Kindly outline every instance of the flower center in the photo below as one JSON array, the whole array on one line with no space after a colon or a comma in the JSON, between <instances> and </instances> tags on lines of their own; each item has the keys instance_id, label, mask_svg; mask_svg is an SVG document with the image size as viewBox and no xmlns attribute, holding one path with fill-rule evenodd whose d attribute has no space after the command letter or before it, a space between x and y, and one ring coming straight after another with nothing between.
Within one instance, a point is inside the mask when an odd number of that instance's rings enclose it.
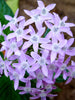
<instances>
[{"instance_id":1,"label":"flower center","mask_svg":"<svg viewBox=\"0 0 75 100\"><path fill-rule=\"evenodd\" d=\"M13 75L14 80L15 79L19 79L19 77L18 73L14 72Z\"/></svg>"},{"instance_id":2,"label":"flower center","mask_svg":"<svg viewBox=\"0 0 75 100\"><path fill-rule=\"evenodd\" d=\"M17 23L16 22L16 19L14 18L12 18L10 22L13 24Z\"/></svg>"},{"instance_id":3,"label":"flower center","mask_svg":"<svg viewBox=\"0 0 75 100\"><path fill-rule=\"evenodd\" d=\"M42 92L40 95L40 97L46 97L48 95L46 93Z\"/></svg>"},{"instance_id":4,"label":"flower center","mask_svg":"<svg viewBox=\"0 0 75 100\"><path fill-rule=\"evenodd\" d=\"M2 61L0 64L0 68L4 69L5 67L5 65Z\"/></svg>"},{"instance_id":5,"label":"flower center","mask_svg":"<svg viewBox=\"0 0 75 100\"><path fill-rule=\"evenodd\" d=\"M25 92L29 93L31 90L31 88L29 87L25 87L24 90Z\"/></svg>"},{"instance_id":6,"label":"flower center","mask_svg":"<svg viewBox=\"0 0 75 100\"><path fill-rule=\"evenodd\" d=\"M16 50L17 47L16 42L12 42L10 46L11 50Z\"/></svg>"},{"instance_id":7,"label":"flower center","mask_svg":"<svg viewBox=\"0 0 75 100\"><path fill-rule=\"evenodd\" d=\"M60 23L60 26L65 26L65 24L62 20Z\"/></svg>"},{"instance_id":8,"label":"flower center","mask_svg":"<svg viewBox=\"0 0 75 100\"><path fill-rule=\"evenodd\" d=\"M46 87L47 91L48 89L52 89L52 86L51 85L47 85Z\"/></svg>"},{"instance_id":9,"label":"flower center","mask_svg":"<svg viewBox=\"0 0 75 100\"><path fill-rule=\"evenodd\" d=\"M53 27L53 32L56 33L58 32L59 28L56 26Z\"/></svg>"},{"instance_id":10,"label":"flower center","mask_svg":"<svg viewBox=\"0 0 75 100\"><path fill-rule=\"evenodd\" d=\"M62 70L62 71L66 69L67 65L66 67L66 64L63 64L60 69Z\"/></svg>"},{"instance_id":11,"label":"flower center","mask_svg":"<svg viewBox=\"0 0 75 100\"><path fill-rule=\"evenodd\" d=\"M39 21L40 20L40 16L38 15L36 15L32 18L36 21Z\"/></svg>"},{"instance_id":12,"label":"flower center","mask_svg":"<svg viewBox=\"0 0 75 100\"><path fill-rule=\"evenodd\" d=\"M49 69L53 71L55 71L56 68L54 64L50 64Z\"/></svg>"},{"instance_id":13,"label":"flower center","mask_svg":"<svg viewBox=\"0 0 75 100\"><path fill-rule=\"evenodd\" d=\"M46 15L48 12L44 7L41 12L42 15Z\"/></svg>"},{"instance_id":14,"label":"flower center","mask_svg":"<svg viewBox=\"0 0 75 100\"><path fill-rule=\"evenodd\" d=\"M41 73L40 72L37 76L37 80L38 79L42 80L44 77L45 76Z\"/></svg>"},{"instance_id":15,"label":"flower center","mask_svg":"<svg viewBox=\"0 0 75 100\"><path fill-rule=\"evenodd\" d=\"M29 67L29 66L28 62L23 62L21 65L22 69L26 69L26 71Z\"/></svg>"},{"instance_id":16,"label":"flower center","mask_svg":"<svg viewBox=\"0 0 75 100\"><path fill-rule=\"evenodd\" d=\"M71 77L75 77L75 72L74 70L71 74Z\"/></svg>"},{"instance_id":17,"label":"flower center","mask_svg":"<svg viewBox=\"0 0 75 100\"><path fill-rule=\"evenodd\" d=\"M37 35L33 35L32 37L31 35L30 41L33 43L38 43L39 41L39 37Z\"/></svg>"},{"instance_id":18,"label":"flower center","mask_svg":"<svg viewBox=\"0 0 75 100\"><path fill-rule=\"evenodd\" d=\"M21 36L23 34L23 30L21 29L17 29L16 31L16 35L19 36Z\"/></svg>"},{"instance_id":19,"label":"flower center","mask_svg":"<svg viewBox=\"0 0 75 100\"><path fill-rule=\"evenodd\" d=\"M58 52L60 48L58 44L53 44L52 49L53 51Z\"/></svg>"},{"instance_id":20,"label":"flower center","mask_svg":"<svg viewBox=\"0 0 75 100\"><path fill-rule=\"evenodd\" d=\"M42 57L41 56L38 62L40 65L45 65L46 64L46 60Z\"/></svg>"}]
</instances>

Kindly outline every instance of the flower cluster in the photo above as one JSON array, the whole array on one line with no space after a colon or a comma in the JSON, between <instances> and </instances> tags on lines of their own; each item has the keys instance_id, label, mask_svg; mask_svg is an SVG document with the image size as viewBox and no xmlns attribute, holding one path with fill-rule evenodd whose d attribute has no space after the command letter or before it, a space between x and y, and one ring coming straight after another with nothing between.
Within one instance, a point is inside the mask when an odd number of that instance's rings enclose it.
<instances>
[{"instance_id":1,"label":"flower cluster","mask_svg":"<svg viewBox=\"0 0 75 100\"><path fill-rule=\"evenodd\" d=\"M38 7L35 9L30 11L26 10L23 11L26 13L29 17L30 15L30 19L26 20L25 21L25 17L22 16L18 17L18 11L20 10L17 10L14 17L12 18L11 16L5 15L5 18L9 21L7 25L1 26L1 22L0 25L0 35L3 35L5 40L5 41L1 43L2 45L0 51L5 51L4 59L3 60L0 55L0 59L0 75L5 74L5 76L9 77L11 78L9 79L14 81L14 89L17 90L21 90L20 93L20 94L24 94L29 93L32 95L31 99L36 99L40 97L41 97L41 100L46 100L46 97L52 97L56 96L58 95L54 94L49 93L52 92L53 89L56 89L55 82L56 84L56 80L61 74L63 77L63 78L66 82L67 85L72 79L73 78L75 78L75 62L73 61L71 61L71 56L75 56L75 47L72 47L72 45L75 41L73 37L73 33L71 32L70 27L74 27L75 25L75 24L71 23L67 23L67 16L66 16L61 19L60 18L58 14L53 12L54 13L49 12L54 8L55 8L56 4L51 4L45 7L44 3L40 0L38 0L37 3L38 3ZM13 32L8 35L4 35L2 31L8 27L10 27L10 30ZM31 86L31 81L34 80L36 81L36 86L32 87ZM25 86L19 86L19 81L24 82L25 84ZM47 28L50 30L48 34L46 36L45 33ZM68 35L71 37L69 39L65 39L65 35L64 34ZM35 29L32 24L33 24L37 27Z\"/></svg>"}]
</instances>

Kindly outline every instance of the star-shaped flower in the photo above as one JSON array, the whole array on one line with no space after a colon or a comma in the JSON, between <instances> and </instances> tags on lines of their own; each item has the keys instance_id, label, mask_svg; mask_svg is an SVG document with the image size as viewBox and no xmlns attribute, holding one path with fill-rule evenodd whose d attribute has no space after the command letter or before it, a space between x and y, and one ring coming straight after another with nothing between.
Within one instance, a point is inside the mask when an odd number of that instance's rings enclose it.
<instances>
[{"instance_id":1,"label":"star-shaped flower","mask_svg":"<svg viewBox=\"0 0 75 100\"><path fill-rule=\"evenodd\" d=\"M9 34L7 37L7 39L15 38L16 36L17 42L21 40L25 37L25 35L31 31L30 29L25 29L24 31L24 26L25 20L22 20L19 24L18 29L15 25L14 28L14 32Z\"/></svg>"},{"instance_id":2,"label":"star-shaped flower","mask_svg":"<svg viewBox=\"0 0 75 100\"><path fill-rule=\"evenodd\" d=\"M22 45L23 41L22 40L18 42L17 43L15 39L11 39L10 41L6 40L7 41L2 42L2 46L1 51L5 50L5 51L7 58L11 56L13 52L14 53L17 55L20 55L20 52L19 47Z\"/></svg>"},{"instance_id":3,"label":"star-shaped flower","mask_svg":"<svg viewBox=\"0 0 75 100\"><path fill-rule=\"evenodd\" d=\"M48 55L48 51L43 51L42 56L41 56L35 52L31 52L31 56L33 57L35 61L37 61L36 65L37 63L37 70L40 66L43 73L46 77L48 77L48 73L47 64L48 63L47 60ZM34 70L35 65L34 67L32 67Z\"/></svg>"},{"instance_id":4,"label":"star-shaped flower","mask_svg":"<svg viewBox=\"0 0 75 100\"><path fill-rule=\"evenodd\" d=\"M24 19L26 19L22 16L21 16L17 18L19 10L20 9L17 9L15 14L14 17L8 16L10 15L5 15L5 19L9 21L7 25L5 27L6 29L9 25L10 27L10 29L13 30L13 27L14 25L17 26L17 23Z\"/></svg>"},{"instance_id":5,"label":"star-shaped flower","mask_svg":"<svg viewBox=\"0 0 75 100\"><path fill-rule=\"evenodd\" d=\"M38 51L39 44L46 43L50 42L49 41L49 39L40 37L44 34L45 28L41 28L36 34L32 26L30 26L31 31L30 34L31 35L26 35L24 38L27 40L29 40L23 44L22 50L24 50L28 48L32 45L33 45L33 48L35 52L39 52Z\"/></svg>"},{"instance_id":6,"label":"star-shaped flower","mask_svg":"<svg viewBox=\"0 0 75 100\"><path fill-rule=\"evenodd\" d=\"M54 7L55 9L56 4L51 4L45 7L44 3L40 0L39 0L37 1L38 5L37 9L38 9L40 13L39 13L42 19L44 19L44 21L47 20L51 19L49 20L53 19L53 17L51 13L48 12L51 11Z\"/></svg>"},{"instance_id":7,"label":"star-shaped flower","mask_svg":"<svg viewBox=\"0 0 75 100\"><path fill-rule=\"evenodd\" d=\"M0 55L0 74L3 74L3 70L6 77L7 76L8 78L8 68L12 62L7 60L3 61L3 59L1 57Z\"/></svg>"},{"instance_id":8,"label":"star-shaped flower","mask_svg":"<svg viewBox=\"0 0 75 100\"><path fill-rule=\"evenodd\" d=\"M64 40L63 42L63 40L58 43L55 39L56 42L54 42L51 44L42 44L41 47L51 51L50 59L52 64L53 60L54 62L57 56L57 54L61 54L62 55L61 49L63 48L61 47L65 47L64 46L67 42L67 40Z\"/></svg>"}]
</instances>

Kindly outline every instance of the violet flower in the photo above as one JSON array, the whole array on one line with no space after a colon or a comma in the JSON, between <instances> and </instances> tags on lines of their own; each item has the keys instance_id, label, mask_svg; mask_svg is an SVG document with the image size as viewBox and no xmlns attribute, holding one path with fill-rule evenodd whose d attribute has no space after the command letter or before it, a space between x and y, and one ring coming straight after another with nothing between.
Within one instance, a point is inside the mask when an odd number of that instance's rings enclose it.
<instances>
[{"instance_id":1,"label":"violet flower","mask_svg":"<svg viewBox=\"0 0 75 100\"><path fill-rule=\"evenodd\" d=\"M13 66L19 70L22 71L22 74L25 75L25 71L27 71L29 73L33 71L32 67L35 63L35 60L31 57L25 54L23 53L25 52L21 52L21 56L19 58L19 62L17 63L13 63Z\"/></svg>"},{"instance_id":2,"label":"violet flower","mask_svg":"<svg viewBox=\"0 0 75 100\"><path fill-rule=\"evenodd\" d=\"M10 22L6 25L5 29L6 28L9 26L10 26L10 29L13 30L13 27L14 25L17 26L17 22L19 22L24 19L26 19L22 16L21 16L17 18L19 10L20 9L17 9L15 14L14 17L8 16L10 15L5 15L5 19L9 21Z\"/></svg>"},{"instance_id":3,"label":"violet flower","mask_svg":"<svg viewBox=\"0 0 75 100\"><path fill-rule=\"evenodd\" d=\"M16 69L14 69L10 67L11 68L8 68L10 80L13 80L14 82L14 89L17 90L19 85L19 80L22 81L20 80L24 81L22 80L26 81L23 79L23 75L21 71Z\"/></svg>"},{"instance_id":4,"label":"violet flower","mask_svg":"<svg viewBox=\"0 0 75 100\"><path fill-rule=\"evenodd\" d=\"M38 65L37 70L39 66L40 69L40 66L43 73L47 78L48 76L48 71L46 63L47 65L48 61L47 63L48 51L44 51L42 55L43 56L41 56L34 52L31 52L31 56L37 61L37 67Z\"/></svg>"},{"instance_id":5,"label":"violet flower","mask_svg":"<svg viewBox=\"0 0 75 100\"><path fill-rule=\"evenodd\" d=\"M30 28L32 31L31 30L30 35L26 35L24 38L27 40L29 40L23 44L22 50L29 48L32 44L33 46L33 48L35 52L38 52L38 48L40 43L42 44L43 43L48 43L49 41L49 39L40 37L43 35L43 34L45 30L45 28L41 28L41 30L39 30L36 34L32 26L30 26Z\"/></svg>"},{"instance_id":6,"label":"violet flower","mask_svg":"<svg viewBox=\"0 0 75 100\"><path fill-rule=\"evenodd\" d=\"M67 40L64 40L63 42L63 40L58 43L56 40L51 44L42 44L41 47L51 51L51 57L50 55L51 63L56 59L57 55L57 54L61 54L62 55L61 49L63 48L61 47L65 47L64 46L67 42Z\"/></svg>"},{"instance_id":7,"label":"violet flower","mask_svg":"<svg viewBox=\"0 0 75 100\"><path fill-rule=\"evenodd\" d=\"M13 52L17 55L20 55L20 52L19 47L22 45L23 41L22 40L18 42L17 43L15 39L11 39L10 41L6 40L7 41L2 42L2 46L1 51L6 50L6 52L7 58L11 56Z\"/></svg>"},{"instance_id":8,"label":"violet flower","mask_svg":"<svg viewBox=\"0 0 75 100\"><path fill-rule=\"evenodd\" d=\"M68 68L69 73L68 71L68 78L65 84L67 84L71 82L74 77L75 79L75 62L73 60L72 65L71 64Z\"/></svg>"},{"instance_id":9,"label":"violet flower","mask_svg":"<svg viewBox=\"0 0 75 100\"><path fill-rule=\"evenodd\" d=\"M14 30L13 28L14 32L9 34L7 37L7 39L11 39L16 37L17 41L18 42L22 40L24 38L26 34L30 32L32 30L28 29L24 30L24 26L25 20L23 20L19 23L18 27L14 26Z\"/></svg>"},{"instance_id":10,"label":"violet flower","mask_svg":"<svg viewBox=\"0 0 75 100\"><path fill-rule=\"evenodd\" d=\"M22 91L18 93L22 95L24 94L29 93L31 94L34 93L34 95L36 91L37 93L38 89L34 88L31 87L31 82L29 81L27 81L25 85L25 87L21 87L23 86L18 87L18 90L22 90Z\"/></svg>"},{"instance_id":11,"label":"violet flower","mask_svg":"<svg viewBox=\"0 0 75 100\"><path fill-rule=\"evenodd\" d=\"M9 65L13 62L7 60L3 61L3 60L0 55L0 74L3 74L3 70L6 77L7 76L8 78L8 69Z\"/></svg>"},{"instance_id":12,"label":"violet flower","mask_svg":"<svg viewBox=\"0 0 75 100\"><path fill-rule=\"evenodd\" d=\"M52 10L55 8L56 4L51 4L45 7L44 3L41 1L39 0L37 1L38 5L37 9L39 10L41 18L45 20L43 21L47 20L51 19L49 20L53 19L53 17L51 13L48 12Z\"/></svg>"},{"instance_id":13,"label":"violet flower","mask_svg":"<svg viewBox=\"0 0 75 100\"><path fill-rule=\"evenodd\" d=\"M68 66L68 64L71 58L72 57L68 57L64 62L63 56L62 58L63 60L60 59L60 57L57 61L56 65L58 69L57 70L54 77L55 79L59 77L62 72L63 74L63 79L66 80L68 75L67 72L68 68L67 70Z\"/></svg>"},{"instance_id":14,"label":"violet flower","mask_svg":"<svg viewBox=\"0 0 75 100\"><path fill-rule=\"evenodd\" d=\"M46 91L43 90L39 91L40 92L36 95L34 97L34 94L32 98L31 96L30 99L37 99L41 97L41 100L46 100L46 97L53 97L58 95L54 94L50 94L51 91Z\"/></svg>"}]
</instances>

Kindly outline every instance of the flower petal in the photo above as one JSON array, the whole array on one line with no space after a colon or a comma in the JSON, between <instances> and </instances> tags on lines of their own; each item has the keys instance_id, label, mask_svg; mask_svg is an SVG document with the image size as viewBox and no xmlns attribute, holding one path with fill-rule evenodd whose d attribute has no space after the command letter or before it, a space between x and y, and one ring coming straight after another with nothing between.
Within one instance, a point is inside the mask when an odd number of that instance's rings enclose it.
<instances>
[{"instance_id":1,"label":"flower petal","mask_svg":"<svg viewBox=\"0 0 75 100\"><path fill-rule=\"evenodd\" d=\"M37 53L33 52L31 52L31 55L37 62L40 57Z\"/></svg>"},{"instance_id":2,"label":"flower petal","mask_svg":"<svg viewBox=\"0 0 75 100\"><path fill-rule=\"evenodd\" d=\"M40 87L42 84L42 80L38 80L36 84L36 87L39 88L40 88Z\"/></svg>"},{"instance_id":3,"label":"flower petal","mask_svg":"<svg viewBox=\"0 0 75 100\"><path fill-rule=\"evenodd\" d=\"M16 18L18 16L19 10L20 9L17 9L14 17Z\"/></svg>"},{"instance_id":4,"label":"flower petal","mask_svg":"<svg viewBox=\"0 0 75 100\"><path fill-rule=\"evenodd\" d=\"M33 46L34 51L37 53L38 51L38 43L34 43Z\"/></svg>"},{"instance_id":5,"label":"flower petal","mask_svg":"<svg viewBox=\"0 0 75 100\"><path fill-rule=\"evenodd\" d=\"M61 70L59 68L54 77L54 79L55 79L59 77L61 73Z\"/></svg>"},{"instance_id":6,"label":"flower petal","mask_svg":"<svg viewBox=\"0 0 75 100\"><path fill-rule=\"evenodd\" d=\"M41 0L37 0L38 5L41 9L45 7L43 2Z\"/></svg>"},{"instance_id":7,"label":"flower petal","mask_svg":"<svg viewBox=\"0 0 75 100\"><path fill-rule=\"evenodd\" d=\"M5 15L5 19L10 20L8 21L12 20L12 17L8 15Z\"/></svg>"},{"instance_id":8,"label":"flower petal","mask_svg":"<svg viewBox=\"0 0 75 100\"><path fill-rule=\"evenodd\" d=\"M32 44L29 40L28 42L25 42L22 48L22 50L29 48Z\"/></svg>"},{"instance_id":9,"label":"flower petal","mask_svg":"<svg viewBox=\"0 0 75 100\"><path fill-rule=\"evenodd\" d=\"M47 38L40 38L40 43L47 43L51 41Z\"/></svg>"},{"instance_id":10,"label":"flower petal","mask_svg":"<svg viewBox=\"0 0 75 100\"><path fill-rule=\"evenodd\" d=\"M7 58L10 57L13 52L13 51L9 49L7 52Z\"/></svg>"},{"instance_id":11,"label":"flower petal","mask_svg":"<svg viewBox=\"0 0 75 100\"><path fill-rule=\"evenodd\" d=\"M51 4L47 6L46 9L49 11L55 8L56 4Z\"/></svg>"},{"instance_id":12,"label":"flower petal","mask_svg":"<svg viewBox=\"0 0 75 100\"><path fill-rule=\"evenodd\" d=\"M34 65L33 64L31 68L29 68L29 72L32 72L37 70L40 66L36 63Z\"/></svg>"},{"instance_id":13,"label":"flower petal","mask_svg":"<svg viewBox=\"0 0 75 100\"><path fill-rule=\"evenodd\" d=\"M10 39L15 37L17 36L13 33L12 33L8 35L7 38L8 39Z\"/></svg>"},{"instance_id":14,"label":"flower petal","mask_svg":"<svg viewBox=\"0 0 75 100\"><path fill-rule=\"evenodd\" d=\"M45 76L48 77L48 70L46 65L43 65L42 67L42 71Z\"/></svg>"},{"instance_id":15,"label":"flower petal","mask_svg":"<svg viewBox=\"0 0 75 100\"><path fill-rule=\"evenodd\" d=\"M51 54L51 64L54 60L55 61L57 54L57 53L52 51Z\"/></svg>"},{"instance_id":16,"label":"flower petal","mask_svg":"<svg viewBox=\"0 0 75 100\"><path fill-rule=\"evenodd\" d=\"M19 85L19 80L15 80L14 83L14 88L16 91Z\"/></svg>"}]
</instances>

